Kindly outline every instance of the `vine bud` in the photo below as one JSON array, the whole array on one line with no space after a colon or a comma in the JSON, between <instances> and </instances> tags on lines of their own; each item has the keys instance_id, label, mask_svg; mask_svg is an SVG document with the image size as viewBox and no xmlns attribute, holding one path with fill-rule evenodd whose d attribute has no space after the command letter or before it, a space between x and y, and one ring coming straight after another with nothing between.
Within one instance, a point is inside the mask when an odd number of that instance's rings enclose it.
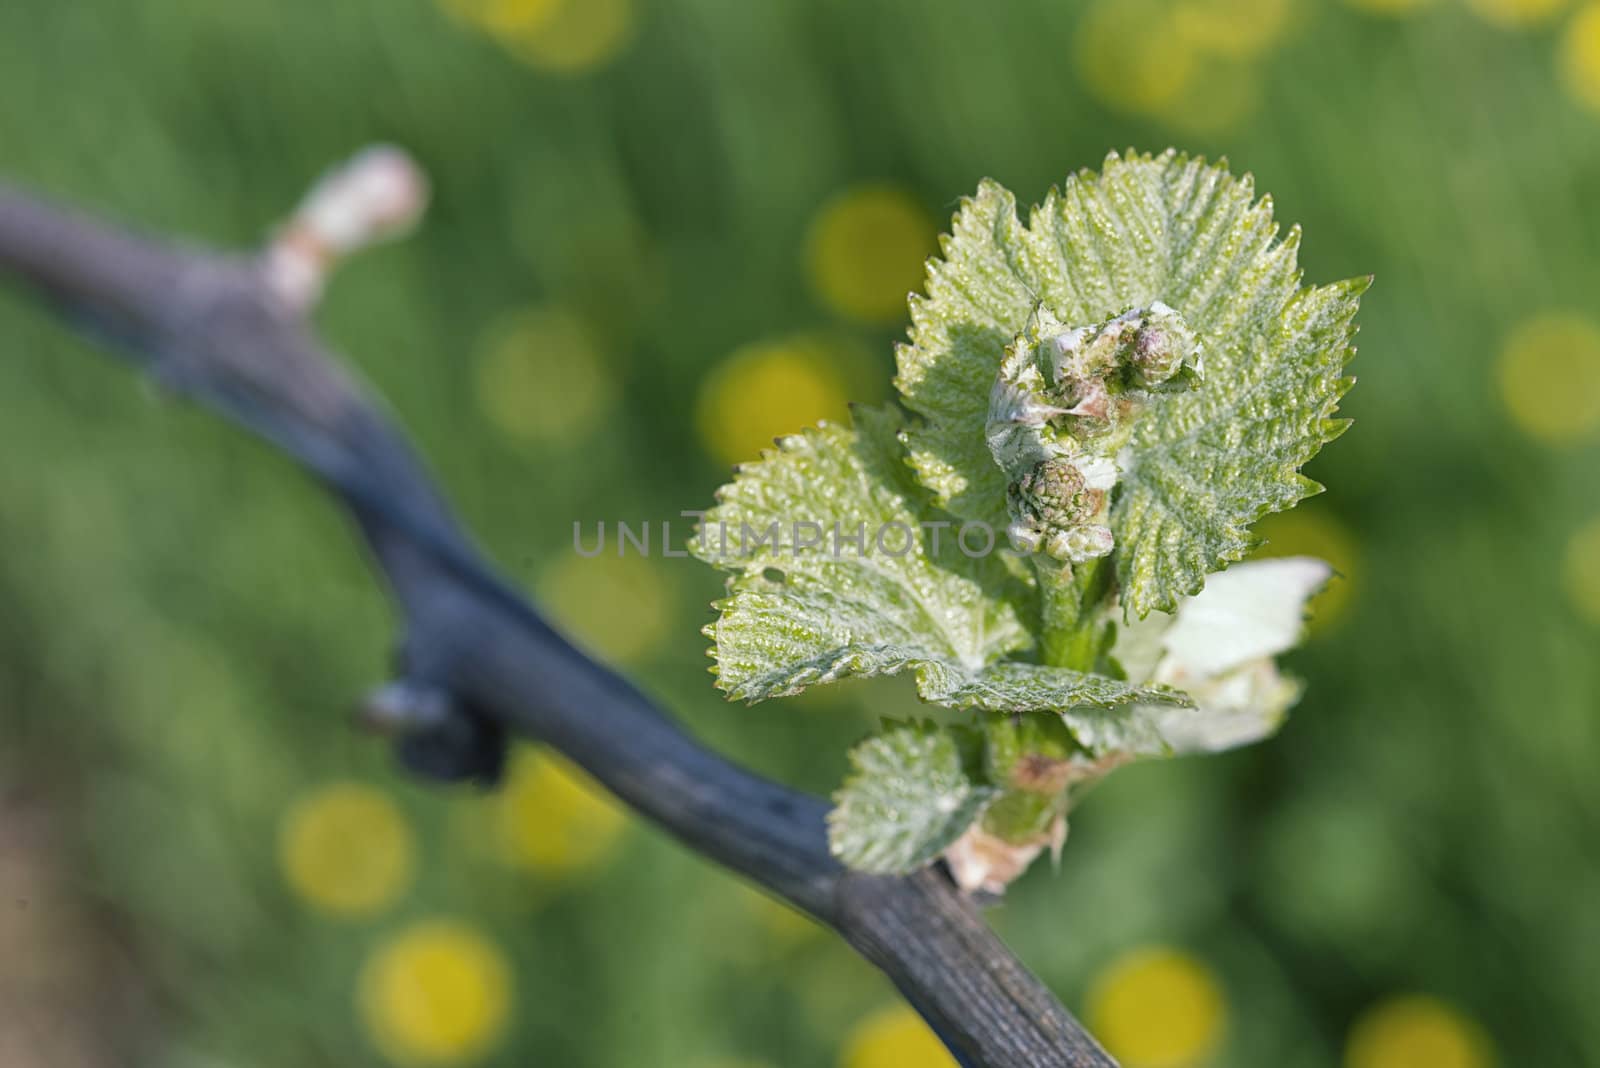
<instances>
[{"instance_id":1,"label":"vine bud","mask_svg":"<svg viewBox=\"0 0 1600 1068\"><path fill-rule=\"evenodd\" d=\"M1053 457L1036 463L1008 488L1008 501L1013 520L1007 532L1018 551L1033 552L1041 549L1057 559L1076 562L1108 554L1114 543L1108 527L1091 523L1103 508L1106 488L1116 480L1115 464L1099 459L1090 459L1082 466L1071 457Z\"/></svg>"},{"instance_id":2,"label":"vine bud","mask_svg":"<svg viewBox=\"0 0 1600 1068\"><path fill-rule=\"evenodd\" d=\"M1129 351L1129 361L1135 378L1139 385L1150 387L1168 382L1187 366L1198 368L1199 346L1195 335L1179 313L1163 302L1155 301L1144 315L1135 331Z\"/></svg>"}]
</instances>

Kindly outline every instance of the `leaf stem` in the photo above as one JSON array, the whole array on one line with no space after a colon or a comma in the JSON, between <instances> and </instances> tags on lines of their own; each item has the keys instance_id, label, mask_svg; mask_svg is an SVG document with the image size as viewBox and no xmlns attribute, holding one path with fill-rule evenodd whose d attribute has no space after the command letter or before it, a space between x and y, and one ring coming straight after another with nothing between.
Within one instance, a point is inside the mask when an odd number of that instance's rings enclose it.
<instances>
[{"instance_id":1,"label":"leaf stem","mask_svg":"<svg viewBox=\"0 0 1600 1068\"><path fill-rule=\"evenodd\" d=\"M1102 597L1110 573L1102 567L1103 559L1096 559L1073 565L1061 564L1047 557L1035 556L1035 562L1042 598L1042 619L1041 654L1046 665L1085 671L1093 671L1102 643L1102 629L1094 611Z\"/></svg>"}]
</instances>

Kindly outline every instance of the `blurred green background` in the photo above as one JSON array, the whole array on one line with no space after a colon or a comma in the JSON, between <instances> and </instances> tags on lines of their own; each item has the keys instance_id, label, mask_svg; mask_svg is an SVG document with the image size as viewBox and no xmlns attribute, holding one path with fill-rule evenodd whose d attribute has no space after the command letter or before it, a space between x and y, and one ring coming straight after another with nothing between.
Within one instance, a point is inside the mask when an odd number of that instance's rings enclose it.
<instances>
[{"instance_id":1,"label":"blurred green background","mask_svg":"<svg viewBox=\"0 0 1600 1068\"><path fill-rule=\"evenodd\" d=\"M383 392L493 555L582 643L615 661L712 744L784 781L827 792L870 721L916 708L908 680L846 685L749 709L723 704L705 671L703 626L720 579L692 559L578 558L573 521L661 521L706 504L730 467L777 434L885 395L908 290L958 198L990 174L1031 202L1068 173L1126 145L1228 156L1307 231L1301 260L1311 281L1374 272L1346 411L1358 424L1310 469L1331 491L1263 527L1269 551L1322 554L1346 576L1319 604L1309 645L1290 660L1310 690L1280 737L1242 752L1122 770L1081 807L1058 874L1039 864L990 915L1008 941L1132 1068L1466 1068L1600 1065L1600 659L1600 308L1600 6L1554 0L1117 0L982 4L967 0L282 0L10 1L0 6L0 174L111 216L229 246L255 244L324 167L371 140L408 146L434 177L435 203L421 231L346 268L317 317L326 335ZM348 720L354 697L385 676L391 614L341 516L287 463L208 416L171 404L11 291L0 295L0 974L0 1066L447 1065L914 1068L945 1063L881 978L833 939L624 815L546 753L520 752L505 790L488 796L409 782Z\"/></svg>"}]
</instances>

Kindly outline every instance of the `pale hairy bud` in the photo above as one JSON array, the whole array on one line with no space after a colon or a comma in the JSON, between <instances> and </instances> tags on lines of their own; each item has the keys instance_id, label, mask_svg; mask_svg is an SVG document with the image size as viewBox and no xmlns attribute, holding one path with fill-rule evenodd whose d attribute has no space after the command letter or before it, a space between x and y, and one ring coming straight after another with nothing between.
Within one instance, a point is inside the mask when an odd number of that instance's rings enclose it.
<instances>
[{"instance_id":1,"label":"pale hairy bud","mask_svg":"<svg viewBox=\"0 0 1600 1068\"><path fill-rule=\"evenodd\" d=\"M303 201L290 225L303 228L334 252L347 253L365 245L403 234L420 218L428 197L428 183L419 166L409 155L391 146L374 146L364 150L320 180Z\"/></svg>"},{"instance_id":2,"label":"pale hairy bud","mask_svg":"<svg viewBox=\"0 0 1600 1068\"><path fill-rule=\"evenodd\" d=\"M366 246L404 234L420 219L430 194L426 177L411 156L392 146L374 146L364 150L317 182L269 247L264 265L267 279L285 301L297 309L309 306L320 294L328 273L338 260Z\"/></svg>"}]
</instances>

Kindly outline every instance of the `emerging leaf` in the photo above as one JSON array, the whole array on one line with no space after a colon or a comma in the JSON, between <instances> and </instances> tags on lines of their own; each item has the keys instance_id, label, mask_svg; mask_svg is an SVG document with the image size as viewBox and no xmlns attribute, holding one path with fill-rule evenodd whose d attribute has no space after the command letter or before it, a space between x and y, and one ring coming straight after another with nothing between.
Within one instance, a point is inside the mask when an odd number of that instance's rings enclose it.
<instances>
[{"instance_id":1,"label":"emerging leaf","mask_svg":"<svg viewBox=\"0 0 1600 1068\"><path fill-rule=\"evenodd\" d=\"M874 873L907 873L932 861L969 828L999 791L969 773L970 762L952 731L930 724L897 726L858 745L849 755L854 771L835 796L836 806L828 817L832 851L851 867Z\"/></svg>"}]
</instances>

